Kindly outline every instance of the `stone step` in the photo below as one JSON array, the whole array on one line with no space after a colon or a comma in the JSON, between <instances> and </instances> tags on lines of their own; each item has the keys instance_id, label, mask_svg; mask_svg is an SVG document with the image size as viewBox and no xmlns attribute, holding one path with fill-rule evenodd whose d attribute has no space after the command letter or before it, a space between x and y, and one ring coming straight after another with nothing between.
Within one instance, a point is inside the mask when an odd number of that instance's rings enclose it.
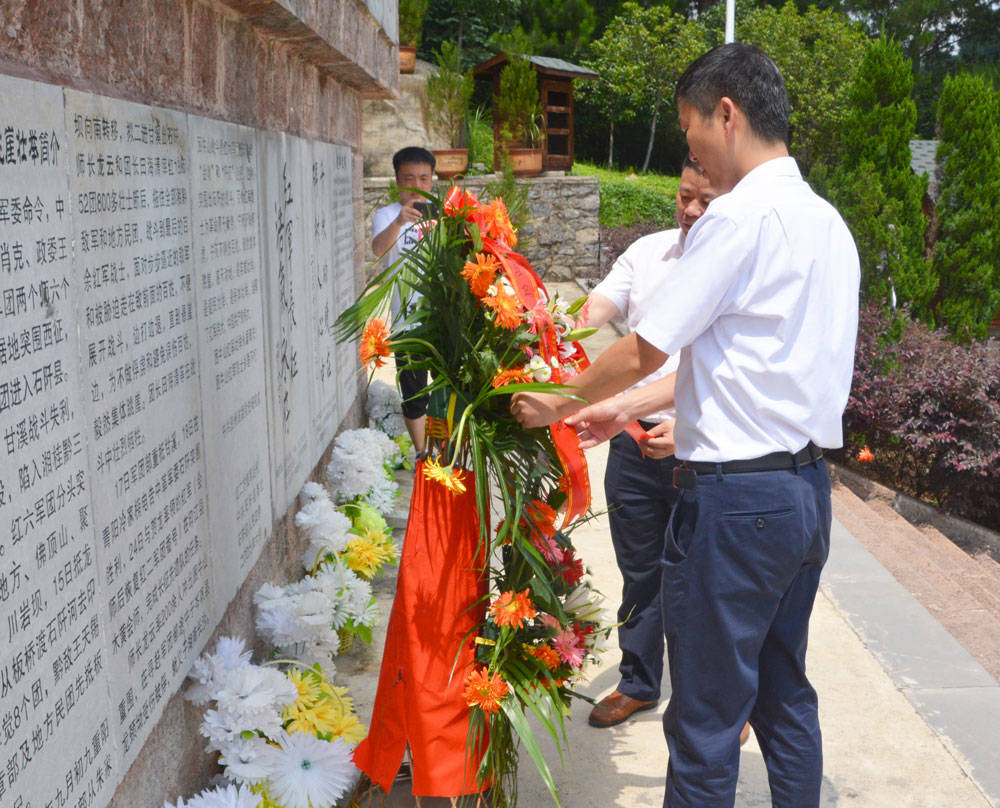
<instances>
[{"instance_id":1,"label":"stone step","mask_svg":"<svg viewBox=\"0 0 1000 808\"><path fill-rule=\"evenodd\" d=\"M1000 678L1000 566L988 556L982 558L969 556L931 526L916 527L905 520L882 498L862 500L842 484L834 485L834 515L936 619L996 678Z\"/></svg>"}]
</instances>

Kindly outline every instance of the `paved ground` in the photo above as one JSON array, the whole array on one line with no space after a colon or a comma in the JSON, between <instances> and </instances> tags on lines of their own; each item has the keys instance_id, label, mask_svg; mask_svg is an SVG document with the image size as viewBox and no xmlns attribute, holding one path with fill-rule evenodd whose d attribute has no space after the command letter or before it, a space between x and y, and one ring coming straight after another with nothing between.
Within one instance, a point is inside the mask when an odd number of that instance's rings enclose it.
<instances>
[{"instance_id":1,"label":"paved ground","mask_svg":"<svg viewBox=\"0 0 1000 808\"><path fill-rule=\"evenodd\" d=\"M941 545L940 538L916 531L890 510L863 501L839 484L835 487L832 549L813 616L808 662L811 679L819 692L825 759L822 805L866 808L1000 808L1000 692L994 661L1000 658L1000 637L992 629L1000 600L1000 578L993 567L970 565ZM667 755L660 722L663 706L619 727L597 731L586 724L589 705L577 702L568 723L571 748L563 769L553 748L548 752L565 808L660 806ZM621 584L603 517L578 529L573 537L613 612ZM770 806L766 772L753 738L742 752L737 807ZM339 669L356 696L363 719L370 708L379 651L379 639L372 649ZM553 803L528 758L523 758L519 802L523 808L542 808ZM617 649L613 642L603 665L592 669L584 692L598 700L617 685ZM603 473L606 451L600 448L589 452L595 511L603 508ZM608 330L588 340L588 352L596 353L615 336ZM414 805L402 782L387 804ZM386 609L391 601L392 578L380 584L379 600ZM424 808L447 803L423 800Z\"/></svg>"}]
</instances>

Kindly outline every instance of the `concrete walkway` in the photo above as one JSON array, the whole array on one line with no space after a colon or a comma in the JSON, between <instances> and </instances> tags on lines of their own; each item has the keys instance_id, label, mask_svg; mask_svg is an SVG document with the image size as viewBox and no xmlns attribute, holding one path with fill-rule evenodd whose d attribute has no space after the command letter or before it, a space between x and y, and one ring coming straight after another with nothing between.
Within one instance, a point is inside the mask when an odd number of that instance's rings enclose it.
<instances>
[{"instance_id":1,"label":"concrete walkway","mask_svg":"<svg viewBox=\"0 0 1000 808\"><path fill-rule=\"evenodd\" d=\"M811 679L819 694L825 759L822 805L873 808L982 808L1000 805L1000 686L839 522L835 520L831 552L812 620L808 665ZM576 702L568 725L571 747L564 770L558 770L558 756L549 743L549 758L557 768L555 776L566 808L661 806L667 757L661 722L663 708L645 713L618 727L598 730L587 725L588 704ZM622 584L608 537L606 519L600 518L574 531L573 538L613 611ZM765 768L753 736L743 749L736 806L747 808L771 805ZM603 666L591 669L591 681L581 691L598 700L618 685L617 646L613 641ZM520 803L527 808L541 808L552 801L529 759L522 760ZM602 481L606 450L588 452L596 510L603 505ZM834 508L853 494L838 486ZM663 705L670 694L665 682Z\"/></svg>"},{"instance_id":2,"label":"concrete walkway","mask_svg":"<svg viewBox=\"0 0 1000 808\"><path fill-rule=\"evenodd\" d=\"M964 647L970 647L989 664L1000 647L1000 636L969 640L976 633L967 631L962 646L911 593L921 591L912 572L892 574L865 546L874 548L886 558L875 539L894 515L867 506L844 486L835 485L832 548L813 615L808 662L810 677L819 694L825 761L822 805L873 808L1000 808L1000 684ZM577 700L566 724L571 747L563 768L552 742L543 741L565 808L661 806L667 757L660 719L670 690L665 681L662 706L618 727L598 730L586 724L590 705ZM622 586L604 516L574 530L573 538L613 616ZM765 769L753 736L743 749L736 806L742 808L771 805ZM380 651L379 637L355 668L339 666L356 697L362 719L371 702ZM589 682L579 689L596 700L611 692L618 683L616 639L613 634L604 663L589 670ZM521 808L543 808L554 803L527 755L522 754L519 800ZM604 509L603 484L606 446L588 452L595 512ZM618 336L608 327L586 341L592 357ZM403 782L393 789L388 805L414 805ZM387 611L393 582L391 577L379 586L379 600ZM991 582L985 597L1000 599L1000 588ZM924 580L934 577L934 562L923 564ZM447 805L447 801L424 800L423 807ZM896 555L906 555L907 544L897 544ZM559 290L572 299L576 294L572 287Z\"/></svg>"}]
</instances>

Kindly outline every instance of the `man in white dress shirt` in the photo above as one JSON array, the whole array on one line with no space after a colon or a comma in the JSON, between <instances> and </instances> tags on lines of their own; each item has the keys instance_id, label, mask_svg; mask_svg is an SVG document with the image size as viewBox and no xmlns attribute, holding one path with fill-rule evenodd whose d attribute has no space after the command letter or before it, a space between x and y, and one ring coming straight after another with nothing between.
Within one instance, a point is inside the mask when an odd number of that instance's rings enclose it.
<instances>
[{"instance_id":1,"label":"man in white dress shirt","mask_svg":"<svg viewBox=\"0 0 1000 808\"><path fill-rule=\"evenodd\" d=\"M412 146L401 149L394 154L393 160L396 182L400 195L399 201L375 210L372 222L372 249L375 256L383 256L383 266L388 267L397 261L405 250L415 246L420 236L419 230L415 225L427 215L426 199L415 190L431 192L435 160L432 153L420 147ZM402 409L405 424L418 456L425 448L425 428L427 397L419 393L427 386L427 371L407 369L405 356L396 355L398 382L403 400ZM394 319L399 315L402 305L397 296L392 302Z\"/></svg>"},{"instance_id":2,"label":"man in white dress shirt","mask_svg":"<svg viewBox=\"0 0 1000 808\"><path fill-rule=\"evenodd\" d=\"M593 708L588 723L600 728L618 725L638 711L654 708L659 702L663 669L664 641L660 596L660 565L668 520L678 494L672 483L673 468L678 464L672 446L673 407L642 403L652 394L650 384L671 377L677 369L677 356L671 356L661 367L629 389L628 396L643 428L657 435L651 442L663 444L665 450L659 453L648 443L641 447L624 432L611 438L604 482L612 542L623 579L622 597L617 616L619 647L621 651L620 681L616 689ZM682 254L685 236L716 195L703 171L686 156L677 189L675 216L679 227L650 234L637 240L616 260L606 278L589 293L586 316L578 325L598 327L617 317L625 320L630 331L641 321L667 273L672 271Z\"/></svg>"},{"instance_id":3,"label":"man in white dress shirt","mask_svg":"<svg viewBox=\"0 0 1000 808\"><path fill-rule=\"evenodd\" d=\"M729 808L734 805L739 759L739 731L748 718L762 748L775 808L818 807L822 774L822 747L816 695L804 671L808 622L829 545L831 510L829 482L821 448L842 446L841 419L852 377L860 275L856 247L840 215L805 184L787 150L788 103L780 71L762 51L743 44L726 44L695 60L678 81L675 99L691 153L723 194L690 230L683 255L635 332L615 343L575 381L576 393L592 403L572 418L600 437L624 426L610 397L680 352L676 389L675 454L685 462L674 475L681 496L671 518L663 561L663 608L672 693L663 721L669 752L664 805L670 808ZM511 405L522 424L529 427L551 422L580 409L572 398L520 393Z\"/></svg>"}]
</instances>

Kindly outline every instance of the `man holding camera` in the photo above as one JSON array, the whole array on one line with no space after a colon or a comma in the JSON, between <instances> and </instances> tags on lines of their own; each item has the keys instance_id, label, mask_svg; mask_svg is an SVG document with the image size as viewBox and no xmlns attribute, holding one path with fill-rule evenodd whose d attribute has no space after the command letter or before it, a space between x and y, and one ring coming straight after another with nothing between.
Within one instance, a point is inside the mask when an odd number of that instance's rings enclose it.
<instances>
[{"instance_id":1,"label":"man holding camera","mask_svg":"<svg viewBox=\"0 0 1000 808\"><path fill-rule=\"evenodd\" d=\"M375 211L372 223L372 249L376 256L383 256L383 266L387 267L396 262L405 250L412 248L419 241L420 231L414 224L427 217L429 203L418 191L429 193L432 187L435 158L427 149L411 146L397 151L392 158L400 200ZM423 370L406 370L407 357L396 355L400 391L403 399L402 410L405 424L418 456L425 450L425 428L427 396L418 394L427 385L427 372ZM394 296L392 308L393 320L397 318L404 307L398 296Z\"/></svg>"}]
</instances>

